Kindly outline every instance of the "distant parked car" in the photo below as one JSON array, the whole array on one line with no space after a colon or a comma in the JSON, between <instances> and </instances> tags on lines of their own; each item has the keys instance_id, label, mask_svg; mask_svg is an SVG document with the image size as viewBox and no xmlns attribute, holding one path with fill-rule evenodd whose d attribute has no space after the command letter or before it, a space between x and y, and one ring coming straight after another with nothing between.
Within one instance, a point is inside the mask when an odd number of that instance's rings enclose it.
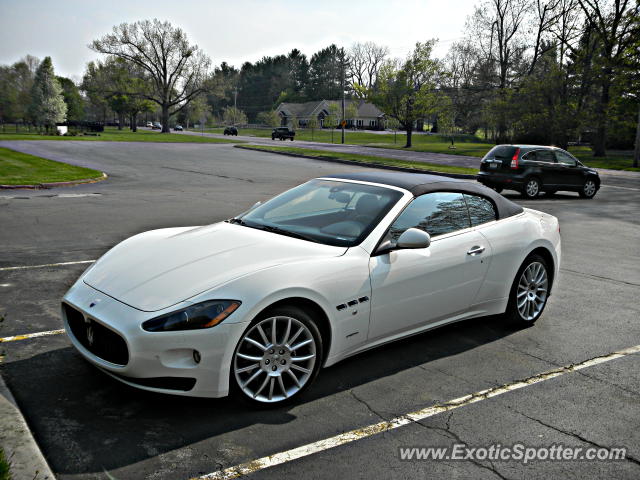
<instances>
[{"instance_id":1,"label":"distant parked car","mask_svg":"<svg viewBox=\"0 0 640 480\"><path fill-rule=\"evenodd\" d=\"M183 126L179 124L178 124L174 126L174 131L183 131Z\"/></svg>"},{"instance_id":2,"label":"distant parked car","mask_svg":"<svg viewBox=\"0 0 640 480\"><path fill-rule=\"evenodd\" d=\"M153 122L152 127L152 129L162 129L162 125L158 122Z\"/></svg>"},{"instance_id":3,"label":"distant parked car","mask_svg":"<svg viewBox=\"0 0 640 480\"><path fill-rule=\"evenodd\" d=\"M580 161L564 150L556 147L529 145L498 145L491 149L482 160L477 178L479 182L500 192L504 189L519 191L525 198L536 198L541 191L551 195L560 190L578 192L582 198L593 198L600 187L600 179L597 171L584 165Z\"/></svg>"},{"instance_id":4,"label":"distant parked car","mask_svg":"<svg viewBox=\"0 0 640 480\"><path fill-rule=\"evenodd\" d=\"M238 131L236 127L232 126L229 126L225 128L223 134L226 135L232 135L236 136L238 135Z\"/></svg>"},{"instance_id":5,"label":"distant parked car","mask_svg":"<svg viewBox=\"0 0 640 480\"><path fill-rule=\"evenodd\" d=\"M293 141L295 136L295 132L287 127L277 127L272 132L272 140L279 139L282 141L288 139Z\"/></svg>"},{"instance_id":6,"label":"distant parked car","mask_svg":"<svg viewBox=\"0 0 640 480\"><path fill-rule=\"evenodd\" d=\"M153 127L153 123L149 121L147 122L146 123L146 127L151 128Z\"/></svg>"}]
</instances>

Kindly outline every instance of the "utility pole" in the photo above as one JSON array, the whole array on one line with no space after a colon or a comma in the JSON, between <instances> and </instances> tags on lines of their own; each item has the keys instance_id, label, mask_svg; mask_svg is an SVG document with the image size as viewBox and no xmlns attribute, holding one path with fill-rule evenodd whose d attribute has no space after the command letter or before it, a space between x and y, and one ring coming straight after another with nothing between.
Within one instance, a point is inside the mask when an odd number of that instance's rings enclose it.
<instances>
[{"instance_id":1,"label":"utility pole","mask_svg":"<svg viewBox=\"0 0 640 480\"><path fill-rule=\"evenodd\" d=\"M237 109L237 96L238 92L237 89L234 89L234 109Z\"/></svg>"},{"instance_id":2,"label":"utility pole","mask_svg":"<svg viewBox=\"0 0 640 480\"><path fill-rule=\"evenodd\" d=\"M639 107L638 120L638 121L636 133L635 146L633 162L632 166L636 169L639 165L640 161L640 109Z\"/></svg>"},{"instance_id":3,"label":"utility pole","mask_svg":"<svg viewBox=\"0 0 640 480\"><path fill-rule=\"evenodd\" d=\"M342 48L340 57L341 71L341 87L342 91L341 112L342 110L341 119L341 143L344 144L345 142L345 79L346 61L345 57L344 48Z\"/></svg>"}]
</instances>

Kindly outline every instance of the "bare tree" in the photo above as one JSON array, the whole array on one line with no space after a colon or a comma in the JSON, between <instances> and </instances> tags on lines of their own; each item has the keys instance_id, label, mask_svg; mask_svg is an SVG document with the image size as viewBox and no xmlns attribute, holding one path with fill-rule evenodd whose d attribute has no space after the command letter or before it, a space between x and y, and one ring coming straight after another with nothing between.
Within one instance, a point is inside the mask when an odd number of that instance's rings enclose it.
<instances>
[{"instance_id":1,"label":"bare tree","mask_svg":"<svg viewBox=\"0 0 640 480\"><path fill-rule=\"evenodd\" d=\"M363 43L354 43L348 51L349 70L348 74L350 83L352 87L355 83L366 90L372 89L376 83L379 70L389 53L388 47L378 45L373 42L367 42ZM358 95L358 90L356 89L356 95Z\"/></svg>"},{"instance_id":2,"label":"bare tree","mask_svg":"<svg viewBox=\"0 0 640 480\"><path fill-rule=\"evenodd\" d=\"M594 156L601 157L606 155L607 116L610 100L610 93L612 82L612 76L622 65L624 52L640 34L635 20L638 13L628 0L577 0L587 20L588 25L596 33L601 46L600 56L602 61L602 68L600 74L600 88L599 97L596 109L596 133L594 141Z\"/></svg>"},{"instance_id":3,"label":"bare tree","mask_svg":"<svg viewBox=\"0 0 640 480\"><path fill-rule=\"evenodd\" d=\"M122 58L142 68L149 80L152 87L146 98L160 105L162 112L163 133L169 133L169 117L182 109L203 90L203 84L208 72L210 60L196 45L190 45L184 32L179 28L174 27L168 22L163 22L156 19L140 21L130 24L125 23L114 27L112 33L92 42L89 47L97 52Z\"/></svg>"},{"instance_id":4,"label":"bare tree","mask_svg":"<svg viewBox=\"0 0 640 480\"><path fill-rule=\"evenodd\" d=\"M550 35L550 30L557 22L563 12L557 8L562 0L535 0L535 10L536 16L534 22L536 34L531 61L528 70L528 74L531 75L540 56L553 48L554 44L548 41L545 47L544 41L546 36Z\"/></svg>"},{"instance_id":5,"label":"bare tree","mask_svg":"<svg viewBox=\"0 0 640 480\"><path fill-rule=\"evenodd\" d=\"M519 75L518 66L526 49L526 43L524 37L524 25L531 4L530 0L488 0L476 8L469 22L470 33L480 44L480 48L488 62L495 65L498 94L498 101L504 103L505 91ZM497 121L498 133L497 142L503 142L506 138L507 122L505 114L500 111Z\"/></svg>"}]
</instances>

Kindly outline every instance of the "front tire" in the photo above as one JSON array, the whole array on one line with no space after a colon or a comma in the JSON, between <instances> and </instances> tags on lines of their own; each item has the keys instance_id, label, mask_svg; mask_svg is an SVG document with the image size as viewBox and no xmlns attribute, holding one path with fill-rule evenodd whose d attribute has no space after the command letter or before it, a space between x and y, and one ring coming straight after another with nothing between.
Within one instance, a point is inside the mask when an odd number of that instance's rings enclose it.
<instances>
[{"instance_id":1,"label":"front tire","mask_svg":"<svg viewBox=\"0 0 640 480\"><path fill-rule=\"evenodd\" d=\"M580 197L583 198L590 199L594 197L597 192L598 188L594 179L588 178L583 185L581 190L579 192Z\"/></svg>"},{"instance_id":2,"label":"front tire","mask_svg":"<svg viewBox=\"0 0 640 480\"><path fill-rule=\"evenodd\" d=\"M547 302L551 285L548 265L545 259L539 255L533 254L525 260L516 274L510 293L508 305L504 315L506 320L522 327L527 327L532 325L539 319L543 312Z\"/></svg>"},{"instance_id":3,"label":"front tire","mask_svg":"<svg viewBox=\"0 0 640 480\"><path fill-rule=\"evenodd\" d=\"M531 177L527 179L521 192L524 197L529 199L533 199L537 198L541 190L541 185L539 180L535 177Z\"/></svg>"},{"instance_id":4,"label":"front tire","mask_svg":"<svg viewBox=\"0 0 640 480\"><path fill-rule=\"evenodd\" d=\"M232 389L235 396L254 406L275 407L288 403L299 397L313 382L319 371L323 358L322 338L318 329L312 318L304 311L294 306L286 306L272 309L261 315L250 324L237 345L232 361L231 370Z\"/></svg>"}]
</instances>

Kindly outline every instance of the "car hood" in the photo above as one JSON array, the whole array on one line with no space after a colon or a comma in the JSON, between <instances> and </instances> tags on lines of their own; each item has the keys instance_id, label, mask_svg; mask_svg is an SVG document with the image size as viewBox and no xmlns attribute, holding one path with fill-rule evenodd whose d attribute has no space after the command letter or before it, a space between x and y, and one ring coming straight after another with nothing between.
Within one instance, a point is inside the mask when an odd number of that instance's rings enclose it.
<instances>
[{"instance_id":1,"label":"car hood","mask_svg":"<svg viewBox=\"0 0 640 480\"><path fill-rule=\"evenodd\" d=\"M208 226L164 229L147 232L130 238L119 244L102 257L88 270L83 279L86 284L126 304L143 311L155 311L164 309L203 292L248 274L278 265L321 257L331 257L343 255L347 248L324 245L238 225L219 223Z\"/></svg>"}]
</instances>

